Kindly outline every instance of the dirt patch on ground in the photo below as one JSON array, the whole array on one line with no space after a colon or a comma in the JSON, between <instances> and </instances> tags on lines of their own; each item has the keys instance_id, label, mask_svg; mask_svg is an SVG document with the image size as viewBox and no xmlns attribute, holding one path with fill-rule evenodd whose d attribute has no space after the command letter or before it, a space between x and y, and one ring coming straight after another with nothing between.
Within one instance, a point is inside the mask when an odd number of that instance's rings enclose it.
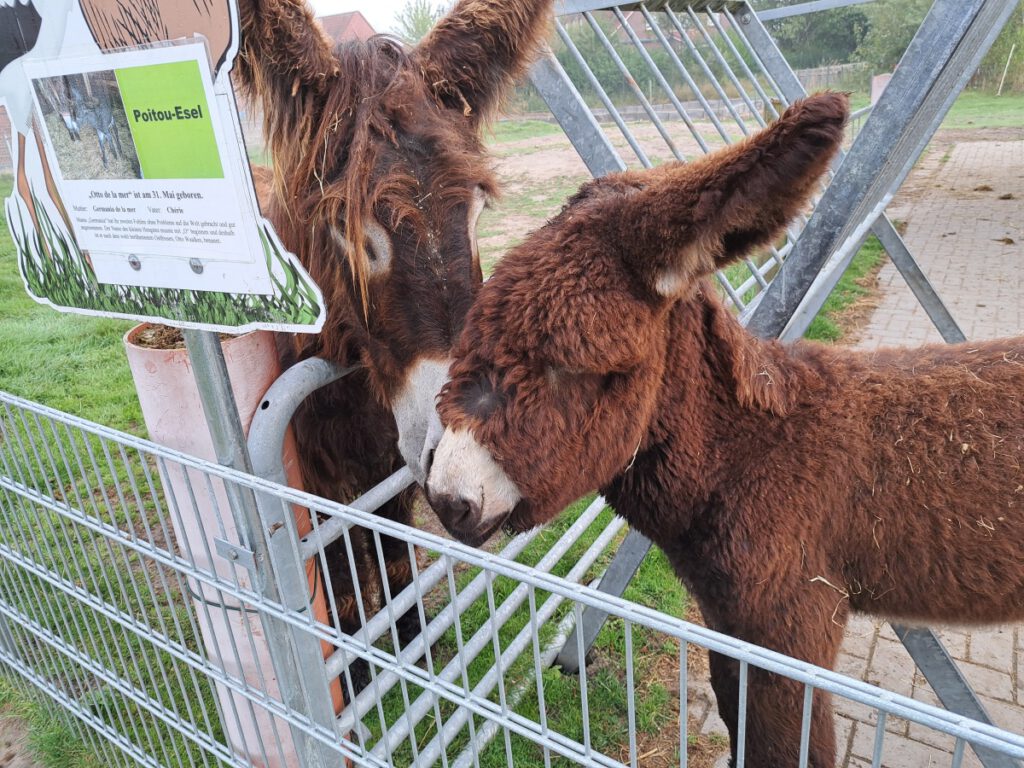
<instances>
[{"instance_id":1,"label":"dirt patch on ground","mask_svg":"<svg viewBox=\"0 0 1024 768\"><path fill-rule=\"evenodd\" d=\"M42 764L36 761L32 755L28 745L28 726L23 720L12 713L9 709L0 710L0 768L42 768Z\"/></svg>"}]
</instances>

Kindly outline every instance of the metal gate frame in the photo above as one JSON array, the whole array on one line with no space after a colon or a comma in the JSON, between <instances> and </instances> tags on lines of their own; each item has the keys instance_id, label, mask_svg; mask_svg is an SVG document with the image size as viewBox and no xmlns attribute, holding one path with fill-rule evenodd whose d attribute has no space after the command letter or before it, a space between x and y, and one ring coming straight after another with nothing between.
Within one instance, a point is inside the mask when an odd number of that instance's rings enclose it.
<instances>
[{"instance_id":1,"label":"metal gate frame","mask_svg":"<svg viewBox=\"0 0 1024 768\"><path fill-rule=\"evenodd\" d=\"M1014 734L738 640L577 583L625 523L616 521L582 554L565 555L572 566L564 579L514 560L538 532L519 535L498 556L140 439L0 392L0 553L0 664L64 709L68 725L112 766L134 762L154 768L245 767L255 763L230 751L214 721L268 712L272 724L250 754L266 756L280 748L280 726L291 731L304 765L338 768L346 763L383 768L441 764L467 768L485 757L508 768L517 763L512 750L526 747L540 765L561 757L576 765L639 768L641 761L637 738L644 643L670 644L677 651L680 763L686 765L688 649L693 644L739 662L738 768L743 767L747 680L765 670L803 685L800 765L806 767L815 691L827 692L874 709L874 763L884 754L887 718L900 717L947 736L954 745L952 768L960 768L968 743L1013 759L1024 758L1024 734ZM346 542L353 526L370 531L379 557L381 536L390 536L433 553L434 562L357 635L346 635L311 614L308 583L300 585L304 608L270 597L265 584L239 581L240 570L262 569L280 585L310 539L299 539L290 511L295 505L313 512L314 531L335 530ZM338 718L320 722L309 709L310 701L284 689L269 691L264 670L237 670L233 645L205 651L194 643L203 614L242 611L295 649L307 643L327 644L332 652L309 669L309 678L342 672L356 658L371 665L372 683ZM264 513L281 510L294 562L236 563L232 572L220 573L190 547L167 536L172 520L214 488L262 499ZM600 670L581 666L577 699L550 698L544 673L573 622L598 607L622 623L623 643L606 652L601 666L622 676L628 753L598 749L589 719L589 687L598 685ZM397 642L397 604L414 606L424 627L449 622L447 650ZM37 538L48 534L103 557L81 572L57 551L47 555ZM73 609L121 631L128 650L104 647L94 633L65 615ZM211 683L231 690L237 703L212 713L198 693ZM559 538L561 547L593 523L605 503L597 498ZM557 708L574 708L582 719L582 732L562 733L551 725ZM186 495L176 497L157 481L171 471L188 478ZM217 546L224 560L249 544L240 536ZM217 506L205 524L216 532L233 513ZM105 467L112 485L97 498L87 498ZM487 618L466 624L465 610L472 602L487 609ZM485 651L497 661L487 669L469 670L470 660ZM272 540L274 515L261 516L261 537ZM183 753L161 742L160 734L172 734ZM152 610L151 599L174 611L166 616ZM206 596L199 601L184 599L189 588ZM381 642L371 640L371 627L383 628ZM146 729L151 722L161 727L155 739ZM324 565L324 550L318 546L314 556ZM430 594L444 603L427 607Z\"/></svg>"}]
</instances>

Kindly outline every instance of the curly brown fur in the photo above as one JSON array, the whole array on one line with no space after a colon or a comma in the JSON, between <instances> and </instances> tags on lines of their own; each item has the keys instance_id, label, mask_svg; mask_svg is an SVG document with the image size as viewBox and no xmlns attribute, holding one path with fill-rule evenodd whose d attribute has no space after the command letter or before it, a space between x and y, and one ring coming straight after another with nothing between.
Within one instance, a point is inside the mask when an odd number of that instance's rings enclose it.
<instances>
[{"instance_id":1,"label":"curly brown fur","mask_svg":"<svg viewBox=\"0 0 1024 768\"><path fill-rule=\"evenodd\" d=\"M800 210L838 147L847 110L845 98L830 93L796 104L775 124L744 143L696 162L614 177L589 184L555 219L508 255L482 290L465 327L439 408L446 427L427 486L443 520L466 537L475 514L482 529L504 518L515 531L543 523L584 492L600 488L621 515L664 550L712 628L822 666L832 667L850 610L913 622L1011 622L1024 617L1024 338L868 354L810 343L786 345L749 336L725 307L705 277L757 245L771 242ZM756 767L797 765L803 686L751 668L747 716L746 764ZM463 476L445 457L448 444L467 430L522 496L512 510L480 508L438 493ZM817 691L812 715L810 766L834 766L835 747L830 697ZM738 664L712 653L712 683L736 750ZM466 495L479 480L466 475L461 487Z\"/></svg>"},{"instance_id":2,"label":"curly brown fur","mask_svg":"<svg viewBox=\"0 0 1024 768\"><path fill-rule=\"evenodd\" d=\"M481 140L481 117L498 103L503 88L526 67L548 25L552 0L461 0L424 44L407 52L397 41L381 36L332 48L304 0L240 0L241 45L234 76L251 101L260 106L274 171L254 171L262 206L286 246L296 254L323 291L328 316L321 334L296 338L287 358L319 356L344 365L362 364L362 370L313 394L296 414L294 424L306 489L345 502L400 467L398 401L414 384L416 365L425 361L444 364L482 278L470 213L498 190ZM381 603L383 577L373 543L364 530L352 532L353 563L342 544L331 548L331 579L343 630L359 627L352 582L358 575L368 613ZM381 541L391 593L404 589L411 575L408 550L401 542ZM403 523L412 523L412 497L407 492L378 512ZM453 82L481 108L469 116L449 99ZM389 259L369 242L375 227L387 231ZM414 611L402 619L402 627L416 628Z\"/></svg>"}]
</instances>

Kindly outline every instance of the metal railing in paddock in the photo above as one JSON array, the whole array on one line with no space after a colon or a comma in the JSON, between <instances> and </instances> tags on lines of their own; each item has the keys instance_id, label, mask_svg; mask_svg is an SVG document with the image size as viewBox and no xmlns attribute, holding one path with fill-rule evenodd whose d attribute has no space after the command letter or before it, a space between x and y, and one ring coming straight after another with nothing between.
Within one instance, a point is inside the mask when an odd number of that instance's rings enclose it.
<instances>
[{"instance_id":1,"label":"metal railing in paddock","mask_svg":"<svg viewBox=\"0 0 1024 768\"><path fill-rule=\"evenodd\" d=\"M953 749L951 765L960 766L967 743L1012 758L1024 758L1024 735L1013 734L745 643L582 585L599 577L621 528L597 498L557 529L531 532L509 540L500 554L490 554L150 443L10 395L0 394L0 661L21 684L58 704L68 727L110 765L197 766L294 765L299 754L304 765L412 766L541 765L642 766L641 741L653 732L675 734L679 764L687 765L688 649L695 645L738 660L740 672L738 765L744 765L746 680L757 669L792 679L804 685L802 766L805 760L814 689L876 709L875 765L887 765L887 718L899 717L946 735ZM310 513L314 532L332 531L348 545L353 525L369 529L378 558L386 536L423 551L413 583L353 636L334 630L336 611L325 548L301 549L298 524ZM294 647L310 642L320 649L317 673L328 688L338 674L350 703L326 724L308 716L309 690L284 696L273 668L251 663L265 637L276 631ZM282 520L297 560L245 563L253 544L236 533L225 499L248 492L260 497L264 532ZM576 677L548 667L572 625L587 607L609 612L618 627L585 661ZM285 584L296 562L306 575L298 609L273 598L254 574ZM395 617L407 606L415 609L425 639L401 645ZM363 692L352 690L344 672L355 659L369 665L371 682ZM650 647L671 648L679 669L652 670ZM203 499L213 505L190 525ZM278 510L273 523L265 516L272 499Z\"/></svg>"}]
</instances>

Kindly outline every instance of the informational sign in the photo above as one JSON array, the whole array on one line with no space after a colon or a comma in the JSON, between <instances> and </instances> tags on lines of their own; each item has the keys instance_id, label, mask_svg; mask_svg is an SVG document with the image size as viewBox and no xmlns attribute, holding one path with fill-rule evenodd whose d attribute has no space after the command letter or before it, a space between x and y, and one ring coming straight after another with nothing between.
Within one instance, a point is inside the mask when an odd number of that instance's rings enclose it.
<instances>
[{"instance_id":1,"label":"informational sign","mask_svg":"<svg viewBox=\"0 0 1024 768\"><path fill-rule=\"evenodd\" d=\"M140 0L140 16L133 25L112 25L101 2L84 11L75 0L37 0L8 9L0 2L0 18L18 12L21 35L0 34L0 46L20 46L24 52L0 50L0 99L12 117L16 183L4 205L27 289L38 300L66 311L164 321L177 326L230 330L257 328L316 331L324 321L321 292L259 212L228 73L237 47L237 11L233 4L211 5ZM121 0L106 11L131 14L131 0ZM108 38L111 29L134 29L133 39ZM151 35L142 21L155 9L160 18ZM175 42L158 39L170 31L182 33ZM38 10L38 24L29 17Z\"/></svg>"}]
</instances>

